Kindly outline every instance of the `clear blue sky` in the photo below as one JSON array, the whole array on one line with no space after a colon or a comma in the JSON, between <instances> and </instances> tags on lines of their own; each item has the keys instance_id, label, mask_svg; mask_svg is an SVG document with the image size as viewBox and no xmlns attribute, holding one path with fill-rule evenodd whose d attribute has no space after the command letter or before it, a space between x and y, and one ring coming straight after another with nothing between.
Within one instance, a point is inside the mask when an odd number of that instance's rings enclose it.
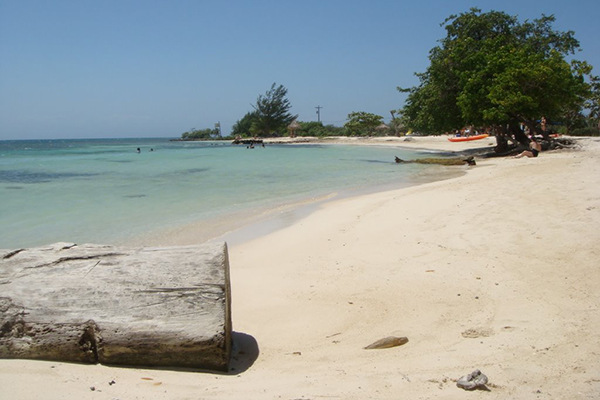
<instances>
[{"instance_id":1,"label":"clear blue sky","mask_svg":"<svg viewBox=\"0 0 600 400\"><path fill-rule=\"evenodd\" d=\"M287 86L293 112L302 121L317 121L316 106L321 105L322 122L342 126L349 112L365 111L382 115L389 121L389 111L403 106L404 96L395 89L418 84L414 72L423 72L428 65L428 51L446 34L440 24L447 17L475 6L487 11L494 9L518 16L521 20L539 18L542 13L556 15L555 29L574 30L583 50L576 57L596 65L595 74L600 75L600 0L497 1L303 0L192 1L76 0L0 0L0 139L146 137L177 137L190 128L211 128L220 120L225 134L275 82Z\"/></svg>"}]
</instances>

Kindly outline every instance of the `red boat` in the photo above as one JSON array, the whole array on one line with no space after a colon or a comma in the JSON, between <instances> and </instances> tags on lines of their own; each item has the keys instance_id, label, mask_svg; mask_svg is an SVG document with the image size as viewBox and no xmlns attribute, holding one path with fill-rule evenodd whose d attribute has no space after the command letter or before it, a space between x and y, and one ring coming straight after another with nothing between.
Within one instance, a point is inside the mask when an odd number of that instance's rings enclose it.
<instances>
[{"instance_id":1,"label":"red boat","mask_svg":"<svg viewBox=\"0 0 600 400\"><path fill-rule=\"evenodd\" d=\"M479 135L463 137L454 137L448 138L449 141L454 142L460 142L478 140L483 139L489 136L488 134L481 134Z\"/></svg>"}]
</instances>

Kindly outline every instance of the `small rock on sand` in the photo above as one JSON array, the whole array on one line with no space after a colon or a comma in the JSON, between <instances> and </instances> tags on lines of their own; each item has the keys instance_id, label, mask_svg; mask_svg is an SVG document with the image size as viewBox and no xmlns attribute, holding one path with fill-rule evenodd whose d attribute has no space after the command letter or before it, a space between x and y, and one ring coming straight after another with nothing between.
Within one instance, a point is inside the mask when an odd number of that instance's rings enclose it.
<instances>
[{"instance_id":1,"label":"small rock on sand","mask_svg":"<svg viewBox=\"0 0 600 400\"><path fill-rule=\"evenodd\" d=\"M395 347L403 345L408 342L408 337L397 337L391 336L379 340L364 348L367 349L381 349Z\"/></svg>"}]
</instances>

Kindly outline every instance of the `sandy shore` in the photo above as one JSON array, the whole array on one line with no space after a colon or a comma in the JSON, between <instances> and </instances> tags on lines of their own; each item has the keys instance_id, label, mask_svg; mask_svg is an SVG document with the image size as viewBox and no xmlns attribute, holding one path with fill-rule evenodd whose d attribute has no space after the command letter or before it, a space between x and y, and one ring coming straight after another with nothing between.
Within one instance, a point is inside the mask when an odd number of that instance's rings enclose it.
<instances>
[{"instance_id":1,"label":"sandy shore","mask_svg":"<svg viewBox=\"0 0 600 400\"><path fill-rule=\"evenodd\" d=\"M496 144L495 138L491 137L479 140L455 143L448 141L449 136L444 135L438 136L419 136L397 137L393 136L379 137L330 137L322 138L312 137L284 138L264 139L265 144L279 143L298 144L308 143L313 144L339 144L385 146L401 147L416 150L426 150L444 152L455 152L492 149Z\"/></svg>"},{"instance_id":2,"label":"sandy shore","mask_svg":"<svg viewBox=\"0 0 600 400\"><path fill-rule=\"evenodd\" d=\"M600 397L600 275L597 270L600 251L600 141L588 139L580 151L544 152L536 159L498 159L481 161L464 176L405 189L328 202L291 226L230 248L234 326L237 348L229 375L15 360L0 360L0 399L400 399L591 399ZM465 392L455 386L455 380L477 368L490 377L489 391ZM389 335L406 336L410 342L400 347L378 350L363 350L368 344ZM394 144L438 150L457 149L443 137Z\"/></svg>"}]
</instances>

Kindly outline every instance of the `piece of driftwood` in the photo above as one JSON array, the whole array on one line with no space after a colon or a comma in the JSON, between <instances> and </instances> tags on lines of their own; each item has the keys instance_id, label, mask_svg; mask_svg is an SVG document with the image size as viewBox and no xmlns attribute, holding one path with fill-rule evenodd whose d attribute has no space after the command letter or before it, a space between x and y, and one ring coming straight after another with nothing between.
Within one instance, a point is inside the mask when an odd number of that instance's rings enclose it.
<instances>
[{"instance_id":1,"label":"piece of driftwood","mask_svg":"<svg viewBox=\"0 0 600 400\"><path fill-rule=\"evenodd\" d=\"M45 247L0 251L0 357L125 365L184 367L227 371L231 350L231 324L229 265L226 243L195 246L144 248L120 248L109 246L59 243Z\"/></svg>"},{"instance_id":2,"label":"piece of driftwood","mask_svg":"<svg viewBox=\"0 0 600 400\"><path fill-rule=\"evenodd\" d=\"M448 166L464 165L466 164L472 166L476 165L476 160L472 156L465 159L461 158L425 158L410 160L405 160L395 157L395 163L409 163L428 164L432 164Z\"/></svg>"}]
</instances>

